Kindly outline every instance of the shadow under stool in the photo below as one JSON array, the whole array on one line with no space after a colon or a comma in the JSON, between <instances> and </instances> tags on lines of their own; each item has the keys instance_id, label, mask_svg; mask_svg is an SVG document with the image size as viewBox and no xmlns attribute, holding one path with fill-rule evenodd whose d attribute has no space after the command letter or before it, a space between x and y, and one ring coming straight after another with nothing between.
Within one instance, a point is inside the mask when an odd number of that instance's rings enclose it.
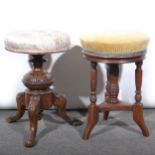
<instances>
[{"instance_id":1,"label":"shadow under stool","mask_svg":"<svg viewBox=\"0 0 155 155\"><path fill-rule=\"evenodd\" d=\"M141 129L144 136L149 136L149 132L144 120L143 115L143 107L141 101L142 97L141 93L142 77L142 65L145 55L147 47L149 40L148 36L142 33L134 32L129 33L120 33L111 35L97 34L88 34L81 37L81 42L83 49L83 53L86 59L90 62L91 66L90 83L91 89L90 104L88 107L88 116L87 125L84 131L83 139L88 139L93 128L94 128L98 121L99 116L99 112L104 112L104 119L107 120L109 115L109 111L133 111L133 119ZM135 96L135 104L131 105L131 104L126 102L118 100L119 88L119 64L126 64L129 63L136 63L135 78L136 93ZM105 98L104 102L98 106L96 103L97 98L96 97L97 75L97 63L103 63L107 64L107 80Z\"/></svg>"},{"instance_id":2,"label":"shadow under stool","mask_svg":"<svg viewBox=\"0 0 155 155\"><path fill-rule=\"evenodd\" d=\"M65 111L66 101L64 97L57 94L49 87L53 84L53 80L51 74L44 71L43 66L44 61L45 63L44 55L49 53L51 54L68 50L70 47L70 41L69 36L65 33L58 31L47 32L45 31L21 31L17 32L13 32L6 35L5 44L5 48L9 51L28 54L30 58L29 62L32 64L32 71L29 72L24 76L23 81L24 85L28 88L25 91L18 94L16 99L17 101L17 112L15 116L11 116L6 119L10 123L18 121L24 114L26 106L28 107L28 112L30 124L29 132L25 141L25 146L30 147L34 146L36 142L35 140L37 131L38 121L41 117L44 109L48 109L54 105L58 109L58 113L60 117L61 117L71 125L81 125L82 122L79 120L70 118Z\"/></svg>"}]
</instances>

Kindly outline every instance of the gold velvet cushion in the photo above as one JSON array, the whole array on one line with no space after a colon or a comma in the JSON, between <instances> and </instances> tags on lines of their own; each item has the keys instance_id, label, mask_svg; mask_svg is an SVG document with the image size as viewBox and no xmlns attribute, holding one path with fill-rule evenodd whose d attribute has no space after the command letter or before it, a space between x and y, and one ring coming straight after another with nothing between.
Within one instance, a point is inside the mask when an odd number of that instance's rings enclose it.
<instances>
[{"instance_id":1,"label":"gold velvet cushion","mask_svg":"<svg viewBox=\"0 0 155 155\"><path fill-rule=\"evenodd\" d=\"M141 33L118 33L110 34L107 33L103 34L90 34L82 36L80 40L81 40L81 43L84 50L84 53L95 56L108 57L122 57L137 56L145 54L146 49L149 41L149 37L145 34Z\"/></svg>"},{"instance_id":2,"label":"gold velvet cushion","mask_svg":"<svg viewBox=\"0 0 155 155\"><path fill-rule=\"evenodd\" d=\"M33 30L31 31L20 31L8 33L5 38L5 48L10 51L20 53L24 53L33 55L44 54L48 53L59 52L67 50L70 48L70 39L68 35L66 33L58 31L37 31Z\"/></svg>"}]
</instances>

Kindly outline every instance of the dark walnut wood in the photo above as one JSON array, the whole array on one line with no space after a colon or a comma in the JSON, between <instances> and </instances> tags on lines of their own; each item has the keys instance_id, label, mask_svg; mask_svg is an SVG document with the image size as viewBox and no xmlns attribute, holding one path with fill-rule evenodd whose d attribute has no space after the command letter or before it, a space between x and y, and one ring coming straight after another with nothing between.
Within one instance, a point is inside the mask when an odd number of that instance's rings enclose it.
<instances>
[{"instance_id":1,"label":"dark walnut wood","mask_svg":"<svg viewBox=\"0 0 155 155\"><path fill-rule=\"evenodd\" d=\"M36 137L38 120L40 120L44 109L48 109L53 105L57 108L59 116L61 117L70 124L75 126L83 124L80 120L71 118L68 116L65 110L66 104L66 99L62 96L57 95L59 94L54 93L52 89L50 89L50 87L53 83L53 81L51 75L43 70L43 63L46 61L43 59L43 55L33 55L31 60L30 61L33 65L33 70L28 73L24 76L23 81L24 85L28 88L25 92L19 93L17 96L17 112L15 116L11 116L6 119L10 123L18 121L23 115L25 111L25 108L27 105L28 109L28 113L30 122L30 126L28 134L25 141L25 145L26 147L30 147L34 146L36 142L35 139Z\"/></svg>"},{"instance_id":2,"label":"dark walnut wood","mask_svg":"<svg viewBox=\"0 0 155 155\"><path fill-rule=\"evenodd\" d=\"M141 69L143 58L144 60L144 56L129 57L111 58L104 58L92 56L85 54L86 59L88 59L91 63L91 93L90 100L91 104L88 107L88 118L87 125L84 131L83 135L83 139L86 140L89 138L91 132L97 123L98 121L99 112L104 112L104 117L103 117L106 121L108 118L110 110L111 111L132 111L133 113L133 119L140 128L141 129L144 136L149 136L149 132L144 120L143 115L143 107L141 103L141 98L142 98L141 94L142 74L142 67ZM119 64L123 64L125 63L135 63L136 65L135 78L136 91L135 100L135 104L133 105L123 101L118 100L119 88ZM107 65L107 82L105 96L105 101L97 107L96 103L96 94L97 74L97 63L100 63L99 62L108 64Z\"/></svg>"},{"instance_id":3,"label":"dark walnut wood","mask_svg":"<svg viewBox=\"0 0 155 155\"><path fill-rule=\"evenodd\" d=\"M95 62L91 62L91 69L92 67L91 72L91 92L90 101L91 103L88 108L88 121L87 126L84 131L83 139L88 139L89 135L91 131L94 127L96 124L98 120L98 113L99 109L97 105L96 104L96 94L97 78L97 71L96 66L97 68L97 63Z\"/></svg>"}]
</instances>

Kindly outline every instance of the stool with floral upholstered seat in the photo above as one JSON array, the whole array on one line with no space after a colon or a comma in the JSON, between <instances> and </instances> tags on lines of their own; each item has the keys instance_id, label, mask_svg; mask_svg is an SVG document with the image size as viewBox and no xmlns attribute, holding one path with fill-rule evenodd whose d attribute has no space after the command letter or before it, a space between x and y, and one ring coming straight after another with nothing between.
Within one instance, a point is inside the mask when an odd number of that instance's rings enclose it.
<instances>
[{"instance_id":1,"label":"stool with floral upholstered seat","mask_svg":"<svg viewBox=\"0 0 155 155\"><path fill-rule=\"evenodd\" d=\"M58 114L67 122L72 125L79 125L82 123L76 119L72 119L66 114L65 110L66 100L63 96L59 96L58 94L54 93L50 87L53 83L52 77L49 73L45 72L43 68L43 64L45 60L43 56L48 53L54 54L52 53L63 52L70 49L70 40L69 36L65 33L58 31L20 31L18 32L14 32L6 34L5 43L5 48L9 51L20 53L24 53L30 55L30 63L32 63L33 67L32 71L31 71L24 76L23 81L24 85L29 89L17 95L17 112L15 116L8 117L7 120L9 123L17 121L23 116L26 106L28 106L28 111L30 123L30 127L28 135L25 142L25 147L31 147L35 145L35 139L37 130L38 118L39 120L44 109L49 109L52 105L56 106L58 110Z\"/></svg>"},{"instance_id":2,"label":"stool with floral upholstered seat","mask_svg":"<svg viewBox=\"0 0 155 155\"><path fill-rule=\"evenodd\" d=\"M81 42L83 49L83 53L87 60L89 60L91 64L91 89L90 104L88 108L88 115L87 126L84 131L83 139L88 139L90 134L92 130L98 122L99 112L104 112L104 119L107 120L110 111L120 111L124 110L133 112L133 119L141 129L144 136L149 136L149 132L147 127L145 124L143 116L143 107L141 103L141 98L142 98L141 94L142 74L142 63L145 56L146 51L149 40L148 35L138 32L118 32L114 33L104 33L98 34L92 33L81 36ZM118 82L119 78L119 64L134 63L136 64L135 77L136 92L135 97L135 104L132 105L126 102L118 100L119 88ZM103 63L107 64L107 83L105 97L105 101L98 106L96 103L97 98L96 97L97 73L97 63Z\"/></svg>"}]
</instances>

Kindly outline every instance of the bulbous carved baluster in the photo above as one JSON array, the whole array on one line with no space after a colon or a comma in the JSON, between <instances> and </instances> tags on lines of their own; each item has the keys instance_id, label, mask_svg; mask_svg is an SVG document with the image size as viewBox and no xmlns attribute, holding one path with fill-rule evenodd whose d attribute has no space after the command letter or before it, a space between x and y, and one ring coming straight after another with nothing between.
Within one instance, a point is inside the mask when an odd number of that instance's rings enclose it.
<instances>
[{"instance_id":1,"label":"bulbous carved baluster","mask_svg":"<svg viewBox=\"0 0 155 155\"><path fill-rule=\"evenodd\" d=\"M108 67L109 68L108 71L109 69L108 73L109 71L108 75L109 73L108 78L108 85L107 89L108 89L107 91L109 92L110 98L109 96L110 103L118 103L118 98L119 88L118 84L119 74L119 65L117 64L109 64Z\"/></svg>"},{"instance_id":2,"label":"bulbous carved baluster","mask_svg":"<svg viewBox=\"0 0 155 155\"><path fill-rule=\"evenodd\" d=\"M25 104L26 105L28 106L28 110L30 123L30 127L28 135L26 139L25 144L26 147L30 147L34 146L36 141L35 140L37 129L37 124L39 119L41 119L42 113L44 108L48 109L53 105L54 105L58 108L58 112L61 117L65 120L72 125L81 125L82 123L81 121L77 119L73 119L68 116L65 111L66 101L66 99L60 96L55 95L53 91L50 87L52 85L53 81L50 73L44 71L43 64L46 61L43 59L43 55L32 55L32 59L30 61L32 64L32 71L29 72L24 76L23 81L24 85L28 88L25 92L18 95L17 100L17 111L16 115L8 118L7 121L10 122L14 122L18 120L23 116L25 108Z\"/></svg>"},{"instance_id":3,"label":"bulbous carved baluster","mask_svg":"<svg viewBox=\"0 0 155 155\"><path fill-rule=\"evenodd\" d=\"M109 85L110 85L109 81L110 75L109 71L109 67L108 64L106 69L107 71L107 81L106 86L105 99L105 103L109 103L110 102L110 98ZM106 120L108 119L109 115L109 111L104 111L103 119Z\"/></svg>"},{"instance_id":4,"label":"bulbous carved baluster","mask_svg":"<svg viewBox=\"0 0 155 155\"><path fill-rule=\"evenodd\" d=\"M118 101L119 85L118 86L119 72L119 65L117 64L108 64L107 67L107 83L105 97L105 102L110 104L110 103L114 104L116 103L117 105ZM109 111L105 111L104 114L104 120L107 120L109 115Z\"/></svg>"}]
</instances>

